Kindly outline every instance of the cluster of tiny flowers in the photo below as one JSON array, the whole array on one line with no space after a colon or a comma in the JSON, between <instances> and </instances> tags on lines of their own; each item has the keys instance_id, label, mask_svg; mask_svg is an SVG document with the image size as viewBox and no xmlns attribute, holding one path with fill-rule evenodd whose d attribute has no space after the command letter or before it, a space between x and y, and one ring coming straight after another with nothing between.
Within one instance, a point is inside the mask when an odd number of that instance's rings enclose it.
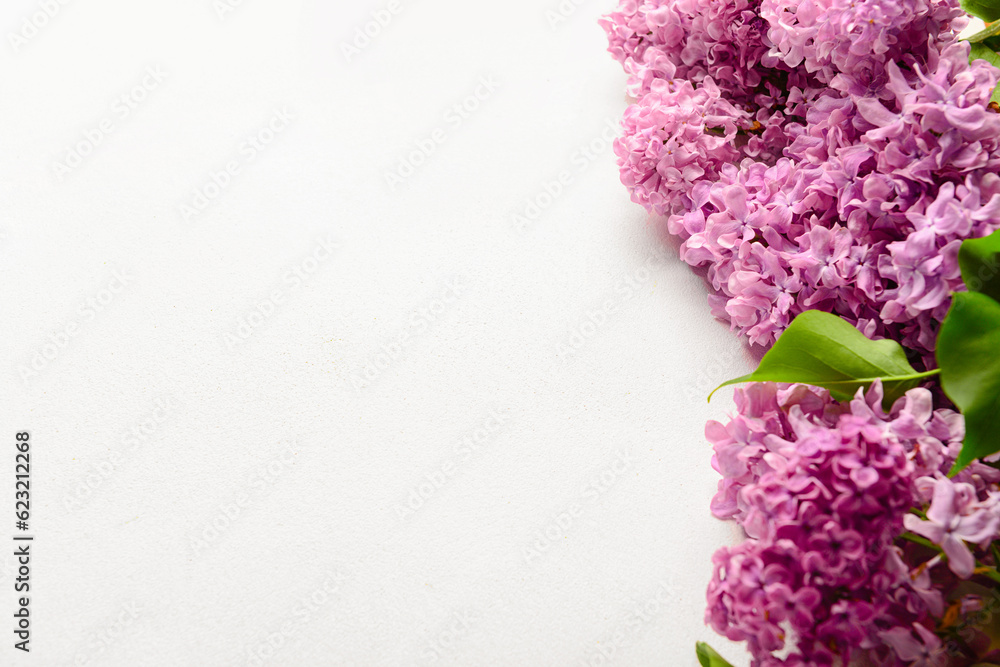
<instances>
[{"instance_id":1,"label":"cluster of tiny flowers","mask_svg":"<svg viewBox=\"0 0 1000 667\"><path fill-rule=\"evenodd\" d=\"M756 345L770 346L798 312L820 308L843 316L869 336L895 338L931 362L937 326L949 306L949 293L962 288L956 253L961 240L1000 230L1000 115L987 106L999 71L982 59L969 64L969 46L955 37L967 22L956 0L812 0L800 4L775 0L622 0L619 10L604 19L612 53L629 73L628 91L640 100L626 111L623 136L615 145L623 180L635 201L666 218L667 229L682 240L681 257L693 266L708 266L713 311Z\"/></svg>"},{"instance_id":2,"label":"cluster of tiny flowers","mask_svg":"<svg viewBox=\"0 0 1000 667\"><path fill-rule=\"evenodd\" d=\"M622 164L622 180L632 191L636 200L649 207L663 210L684 205L693 186L704 179L717 179L720 168L741 157L732 145L738 129L737 124L745 115L721 96L719 88L707 78L697 89L689 81L681 81L661 93L649 93L642 104L629 107L622 122L627 129L625 137L615 143L615 150ZM717 129L717 133L710 133L708 129Z\"/></svg>"},{"instance_id":3,"label":"cluster of tiny flowers","mask_svg":"<svg viewBox=\"0 0 1000 667\"><path fill-rule=\"evenodd\" d=\"M970 46L956 37L968 22L957 0L625 0L603 21L612 53L628 73L627 92L638 100L624 114L624 136L614 145L623 181L635 201L665 219L666 229L681 240L680 258L706 270L713 312L756 345L771 346L797 314L813 308L837 313L869 337L899 340L931 368L937 331L950 305L950 294L964 288L958 263L960 243L1000 230L1000 116L989 102L1000 72L984 60L969 62ZM738 521L749 539L716 553L706 621L727 638L748 643L756 667L792 665L846 666L862 653L872 664L896 667L951 666L1000 661L974 619L985 605L978 582L1000 567L1000 471L980 462L948 477L965 433L961 414L935 408L930 390L913 389L885 413L879 383L846 404L833 401L824 389L764 383L736 391L738 414L726 424L711 422L706 430L722 480L711 508L716 517Z\"/></svg>"},{"instance_id":4,"label":"cluster of tiny flowers","mask_svg":"<svg viewBox=\"0 0 1000 667\"><path fill-rule=\"evenodd\" d=\"M977 558L992 559L985 547L1000 533L1000 470L977 462L950 479L946 475L960 449L964 431L962 415L946 409L934 410L930 391L915 388L884 413L879 383L846 404L833 401L825 390L799 385L755 383L736 391L737 414L726 424L710 422L705 431L715 450L713 465L723 477L711 509L717 517L739 521L750 539L716 553L706 619L716 631L735 641L746 641L757 666L847 665L862 653L876 665L893 666L967 664L947 662L953 656L973 656L968 644L945 643L935 631L949 603L965 613L981 608L982 600L971 594L947 600L942 591L974 575ZM899 539L906 529L939 549Z\"/></svg>"},{"instance_id":5,"label":"cluster of tiny flowers","mask_svg":"<svg viewBox=\"0 0 1000 667\"><path fill-rule=\"evenodd\" d=\"M769 26L768 35L773 46L761 60L768 67L786 66L792 68L802 67L823 83L844 85L860 95L875 91L887 65L907 54L922 53L928 42L947 38L954 22L966 15L956 3L938 1L860 0L813 0L795 4L779 0L761 0L760 15Z\"/></svg>"}]
</instances>

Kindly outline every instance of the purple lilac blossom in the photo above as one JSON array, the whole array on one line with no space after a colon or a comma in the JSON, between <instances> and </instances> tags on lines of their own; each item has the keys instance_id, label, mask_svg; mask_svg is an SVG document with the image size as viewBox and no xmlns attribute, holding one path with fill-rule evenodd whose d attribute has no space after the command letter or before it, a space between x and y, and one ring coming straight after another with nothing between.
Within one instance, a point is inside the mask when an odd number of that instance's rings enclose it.
<instances>
[{"instance_id":1,"label":"purple lilac blossom","mask_svg":"<svg viewBox=\"0 0 1000 667\"><path fill-rule=\"evenodd\" d=\"M797 313L818 308L841 314L869 336L893 338L915 350L931 365L937 325L948 309L950 292L962 288L956 257L960 241L1000 230L1000 115L986 108L999 72L985 61L968 62L968 44L954 39L965 20L956 2L706 2L626 1L604 21L613 52L630 74L630 92L642 98L625 113L624 135L616 144L622 179L636 201L667 218L667 229L682 239L681 257L694 266L708 266L712 311L755 344L770 346ZM715 118L680 134L671 123L700 108ZM667 153L689 160L681 169Z\"/></svg>"},{"instance_id":2,"label":"purple lilac blossom","mask_svg":"<svg viewBox=\"0 0 1000 667\"><path fill-rule=\"evenodd\" d=\"M615 150L622 165L622 181L631 189L633 200L662 214L682 208L693 185L707 178L715 178L722 166L738 158L739 154L731 145L740 125L748 125L747 115L722 98L719 89L709 77L696 90L687 80L666 86L662 92L649 92L639 104L629 106L622 123L629 129L626 137L615 142Z\"/></svg>"},{"instance_id":3,"label":"purple lilac blossom","mask_svg":"<svg viewBox=\"0 0 1000 667\"><path fill-rule=\"evenodd\" d=\"M964 432L961 415L947 409L934 410L929 389L912 389L887 412L883 411L880 383L846 403L833 402L825 390L801 385L753 383L735 391L737 414L727 423L709 422L705 432L714 449L713 467L723 476L711 508L716 517L736 520L750 538L742 544L717 551L708 596L707 623L730 640L747 642L756 666L846 664L863 652L878 665L933 664L930 658L943 656L943 645L931 631L943 613L946 602L941 590L931 585L931 574L943 576L941 555L923 555L899 538L907 528L941 546L955 577L972 577L975 547L994 540L1000 531L1000 509L997 502L1000 471L977 462L950 480L945 476L960 448ZM910 512L930 504L925 521ZM772 655L787 650L785 659Z\"/></svg>"},{"instance_id":4,"label":"purple lilac blossom","mask_svg":"<svg viewBox=\"0 0 1000 667\"><path fill-rule=\"evenodd\" d=\"M957 259L960 242L1000 230L1000 114L988 105L1000 72L984 60L969 63L969 45L956 39L968 21L956 0L625 0L603 21L612 53L628 74L627 92L638 100L625 114L624 135L615 145L623 180L635 201L665 218L667 230L681 239L680 258L707 271L712 311L755 345L770 346L798 313L817 308L841 315L869 337L895 339L916 353L916 365L931 368L937 330L954 292L963 288ZM1000 559L985 549L1000 533L1000 471L978 462L948 479L965 433L960 413L935 408L930 390L912 389L885 414L878 384L848 403L836 403L825 391L800 385L752 384L736 392L738 414L725 425L711 421L706 430L722 480L711 508L716 517L738 521L749 540L716 553L706 620L722 635L747 642L756 665L845 665L862 652L877 665L919 666L984 663L982 652L958 655L937 635L946 611L972 615L984 605L975 593L954 594L957 584L980 574L981 559L996 568Z\"/></svg>"}]
</instances>

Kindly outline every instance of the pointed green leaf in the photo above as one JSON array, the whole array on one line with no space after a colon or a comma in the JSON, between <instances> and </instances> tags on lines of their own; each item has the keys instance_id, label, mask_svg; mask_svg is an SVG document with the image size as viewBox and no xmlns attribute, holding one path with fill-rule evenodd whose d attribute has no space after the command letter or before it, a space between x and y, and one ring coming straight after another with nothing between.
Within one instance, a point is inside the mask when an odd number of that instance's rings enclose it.
<instances>
[{"instance_id":1,"label":"pointed green leaf","mask_svg":"<svg viewBox=\"0 0 1000 667\"><path fill-rule=\"evenodd\" d=\"M937 358L941 371L942 386L946 394L961 410L965 418L966 435L962 449L953 469L956 473L974 460L1000 451L1000 304L984 294L976 293L955 293L950 311L942 324L937 343Z\"/></svg>"},{"instance_id":2,"label":"pointed green leaf","mask_svg":"<svg viewBox=\"0 0 1000 667\"><path fill-rule=\"evenodd\" d=\"M982 42L994 36L1000 35L1000 22L994 22L984 28L985 29L966 38L966 41L973 43Z\"/></svg>"},{"instance_id":3,"label":"pointed green leaf","mask_svg":"<svg viewBox=\"0 0 1000 667\"><path fill-rule=\"evenodd\" d=\"M816 310L804 312L797 316L762 360L757 370L749 375L726 382L722 386L751 381L801 383L826 388L836 400L850 400L859 388L869 386L881 377L885 393L884 405L889 406L908 390L916 386L921 379L937 372L917 373L909 363L903 348L893 340L870 340L842 318L832 314Z\"/></svg>"},{"instance_id":4,"label":"pointed green leaf","mask_svg":"<svg viewBox=\"0 0 1000 667\"><path fill-rule=\"evenodd\" d=\"M702 667L733 667L730 663L723 658L713 649L707 644L703 642L696 642L696 652L699 662Z\"/></svg>"},{"instance_id":5,"label":"pointed green leaf","mask_svg":"<svg viewBox=\"0 0 1000 667\"><path fill-rule=\"evenodd\" d=\"M1000 231L983 238L966 240L961 244L959 254L959 262L963 281L970 291L984 293L1000 303Z\"/></svg>"},{"instance_id":6,"label":"pointed green leaf","mask_svg":"<svg viewBox=\"0 0 1000 667\"><path fill-rule=\"evenodd\" d=\"M1000 17L1000 0L962 0L961 7L968 13L983 19L986 22L992 22Z\"/></svg>"}]
</instances>

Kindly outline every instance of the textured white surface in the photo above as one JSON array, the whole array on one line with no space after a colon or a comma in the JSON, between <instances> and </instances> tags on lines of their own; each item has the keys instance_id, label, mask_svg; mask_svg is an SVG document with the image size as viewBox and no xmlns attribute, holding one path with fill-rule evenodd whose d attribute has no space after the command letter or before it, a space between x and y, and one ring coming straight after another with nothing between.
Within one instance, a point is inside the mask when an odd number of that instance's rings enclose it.
<instances>
[{"instance_id":1,"label":"textured white surface","mask_svg":"<svg viewBox=\"0 0 1000 667\"><path fill-rule=\"evenodd\" d=\"M16 51L7 36L0 48L1 341L0 438L3 442L0 541L13 534L13 434L30 429L34 445L33 652L27 657L3 641L0 663L47 665L693 665L696 638L738 655L702 624L711 552L738 537L707 511L716 484L703 422L731 410L730 390L706 405L708 388L749 369L749 361L732 334L710 316L702 281L684 266L619 184L606 129L624 111L624 75L607 54L597 20L607 2L563 2L564 21L551 24L560 2L400 0L387 26L348 62L341 47L384 3L247 0L220 19L211 0L68 2ZM435 151L393 189L385 178L419 142ZM7 0L0 21L5 36L40 9L36 2ZM55 166L97 128L106 136L67 176ZM0 557L0 614L14 612L10 556ZM187 221L180 207L206 188L218 197ZM242 145L271 121L281 131L260 151ZM209 183L232 162L237 172L217 194ZM525 226L514 223L531 199L541 205ZM464 102L475 109L462 117L449 109Z\"/></svg>"}]
</instances>

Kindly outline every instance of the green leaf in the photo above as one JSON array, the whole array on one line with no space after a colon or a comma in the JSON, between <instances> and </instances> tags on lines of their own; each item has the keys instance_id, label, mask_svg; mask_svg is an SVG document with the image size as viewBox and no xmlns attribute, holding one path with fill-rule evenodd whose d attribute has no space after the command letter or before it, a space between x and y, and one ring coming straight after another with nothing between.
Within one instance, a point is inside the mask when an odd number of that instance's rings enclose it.
<instances>
[{"instance_id":1,"label":"green leaf","mask_svg":"<svg viewBox=\"0 0 1000 667\"><path fill-rule=\"evenodd\" d=\"M964 10L968 13L981 18L988 23L1000 18L1000 0L962 0L961 5Z\"/></svg>"},{"instance_id":2,"label":"green leaf","mask_svg":"<svg viewBox=\"0 0 1000 667\"><path fill-rule=\"evenodd\" d=\"M919 374L908 362L904 349L896 342L888 339L875 341L870 340L842 318L829 313L814 310L804 312L797 316L764 357L754 373L723 383L720 387L743 382L762 381L801 383L826 388L835 399L843 401L852 399L858 388L870 386L875 380L881 378L885 392L884 405L888 407L908 390L916 386L921 379L937 374L937 370Z\"/></svg>"},{"instance_id":3,"label":"green leaf","mask_svg":"<svg viewBox=\"0 0 1000 667\"><path fill-rule=\"evenodd\" d=\"M996 232L983 238L966 240L961 244L959 254L959 262L963 281L970 291L984 293L1000 303L1000 232Z\"/></svg>"},{"instance_id":4,"label":"green leaf","mask_svg":"<svg viewBox=\"0 0 1000 667\"><path fill-rule=\"evenodd\" d=\"M974 43L982 42L994 36L1000 35L1000 22L994 22L986 27L985 29L966 38L967 41Z\"/></svg>"},{"instance_id":5,"label":"green leaf","mask_svg":"<svg viewBox=\"0 0 1000 667\"><path fill-rule=\"evenodd\" d=\"M970 292L954 294L951 308L940 329L937 344L937 358L941 371L942 386L946 394L961 410L965 418L966 435L961 452L951 473L958 472L974 460L1000 451L1000 304L985 294Z\"/></svg>"},{"instance_id":6,"label":"green leaf","mask_svg":"<svg viewBox=\"0 0 1000 667\"><path fill-rule=\"evenodd\" d=\"M970 44L970 62L979 59L985 60L996 66L1000 66L1000 54L982 42L979 42Z\"/></svg>"},{"instance_id":7,"label":"green leaf","mask_svg":"<svg viewBox=\"0 0 1000 667\"><path fill-rule=\"evenodd\" d=\"M703 642L696 642L696 652L699 662L702 667L733 667L730 663L723 658L713 649L707 644Z\"/></svg>"},{"instance_id":8,"label":"green leaf","mask_svg":"<svg viewBox=\"0 0 1000 667\"><path fill-rule=\"evenodd\" d=\"M971 44L970 55L970 63L975 60L980 59L986 60L996 67L1000 68L1000 55L989 46L981 42ZM991 102L996 102L1000 103L1000 87L993 91L991 98Z\"/></svg>"}]
</instances>

